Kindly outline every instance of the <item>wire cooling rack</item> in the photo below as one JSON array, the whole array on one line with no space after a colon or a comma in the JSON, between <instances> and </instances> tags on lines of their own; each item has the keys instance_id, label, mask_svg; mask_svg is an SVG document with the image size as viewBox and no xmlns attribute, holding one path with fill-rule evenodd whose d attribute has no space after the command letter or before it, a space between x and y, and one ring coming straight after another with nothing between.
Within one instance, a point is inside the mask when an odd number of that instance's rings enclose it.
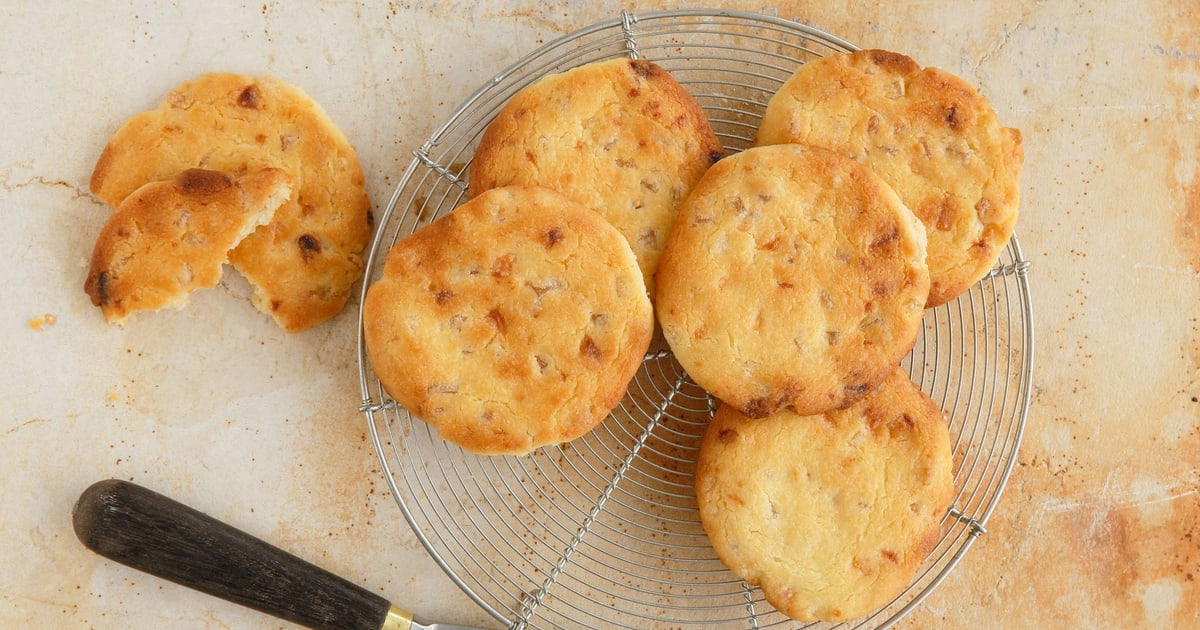
<instances>
[{"instance_id":1,"label":"wire cooling rack","mask_svg":"<svg viewBox=\"0 0 1200 630\"><path fill-rule=\"evenodd\" d=\"M698 444L716 403L688 378L667 349L651 349L619 407L594 431L575 441L522 457L481 457L464 452L411 416L384 392L366 357L360 315L359 356L363 411L389 487L418 539L452 580L497 620L513 628L587 627L756 628L799 626L773 610L758 590L743 583L720 564L698 520L692 477ZM381 274L386 253L395 242L463 203L471 155L488 122L515 92L545 75L601 59L623 56L652 60L667 70L699 100L728 153L749 147L768 99L801 63L833 52L855 50L851 44L803 25L774 17L728 11L681 10L620 17L570 34L530 53L473 94L417 151L384 212L369 255L363 292ZM901 364L948 415L956 465L955 498L942 523L942 537L907 590L883 608L847 627L887 627L918 605L953 569L985 529L1013 467L1029 406L1033 359L1033 319L1027 278L1029 266L1014 236L989 275L956 301L928 310L914 350Z\"/></svg>"}]
</instances>

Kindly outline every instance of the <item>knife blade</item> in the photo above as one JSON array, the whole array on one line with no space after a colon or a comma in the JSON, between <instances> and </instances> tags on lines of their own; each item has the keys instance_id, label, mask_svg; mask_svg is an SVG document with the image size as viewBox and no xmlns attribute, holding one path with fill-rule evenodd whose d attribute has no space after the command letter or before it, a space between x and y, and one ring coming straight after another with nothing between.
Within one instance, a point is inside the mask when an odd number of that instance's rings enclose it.
<instances>
[{"instance_id":1,"label":"knife blade","mask_svg":"<svg viewBox=\"0 0 1200 630\"><path fill-rule=\"evenodd\" d=\"M112 479L95 482L81 494L72 511L73 528L82 544L101 555L138 570L309 628L360 630L482 630L458 625L418 622L407 610L358 585L168 497L128 481Z\"/></svg>"},{"instance_id":2,"label":"knife blade","mask_svg":"<svg viewBox=\"0 0 1200 630\"><path fill-rule=\"evenodd\" d=\"M415 621L413 621L409 627L412 630L481 630L477 628L465 626L441 623L422 624ZM406 630L405 628L401 627L397 630Z\"/></svg>"},{"instance_id":3,"label":"knife blade","mask_svg":"<svg viewBox=\"0 0 1200 630\"><path fill-rule=\"evenodd\" d=\"M482 630L478 628L444 623L429 623L418 620L409 612L392 604L382 625L379 630Z\"/></svg>"},{"instance_id":4,"label":"knife blade","mask_svg":"<svg viewBox=\"0 0 1200 630\"><path fill-rule=\"evenodd\" d=\"M478 628L444 623L424 623L415 618L407 611L393 605L388 614L380 630L482 630Z\"/></svg>"}]
</instances>

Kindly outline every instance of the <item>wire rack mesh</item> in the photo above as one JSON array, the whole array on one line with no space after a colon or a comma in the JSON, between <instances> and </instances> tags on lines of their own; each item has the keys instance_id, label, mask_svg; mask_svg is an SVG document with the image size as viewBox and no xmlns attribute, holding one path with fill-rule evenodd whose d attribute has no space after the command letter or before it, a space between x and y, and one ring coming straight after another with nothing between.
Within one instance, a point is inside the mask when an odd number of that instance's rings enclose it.
<instances>
[{"instance_id":1,"label":"wire rack mesh","mask_svg":"<svg viewBox=\"0 0 1200 630\"><path fill-rule=\"evenodd\" d=\"M667 348L649 352L622 402L598 428L580 439L524 457L479 457L439 439L432 429L397 405L383 390L366 357L360 317L359 360L364 413L389 486L416 536L447 575L494 618L512 628L587 627L655 627L758 628L799 626L773 610L760 593L723 568L699 523L691 477L700 438L715 405L713 398L689 380ZM703 106L728 153L749 147L768 99L801 63L832 52L856 50L850 43L800 24L768 16L728 11L679 10L637 15L630 14L577 31L531 52L477 91L417 151L382 216L369 256L363 291L377 278L391 245L464 202L471 154L489 121L514 93L545 75L601 59L623 56L652 60L669 71ZM989 275L957 300L927 311L915 348L902 364L916 383L940 404L949 420L956 466L954 502L942 522L942 537L908 588L891 603L846 627L886 627L896 622L942 582L985 529L1014 464L1029 404L1033 359L1033 326L1026 261L1014 236Z\"/></svg>"}]
</instances>

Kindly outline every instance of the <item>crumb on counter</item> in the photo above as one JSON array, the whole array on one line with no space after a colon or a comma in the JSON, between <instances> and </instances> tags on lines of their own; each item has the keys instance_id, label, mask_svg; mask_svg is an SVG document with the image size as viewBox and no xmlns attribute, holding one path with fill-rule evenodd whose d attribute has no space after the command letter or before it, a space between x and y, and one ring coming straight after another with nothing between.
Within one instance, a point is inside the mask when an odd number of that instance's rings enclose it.
<instances>
[{"instance_id":1,"label":"crumb on counter","mask_svg":"<svg viewBox=\"0 0 1200 630\"><path fill-rule=\"evenodd\" d=\"M40 331L49 326L53 326L56 322L56 316L53 314L47 313L30 319L28 323L29 328L34 331Z\"/></svg>"}]
</instances>

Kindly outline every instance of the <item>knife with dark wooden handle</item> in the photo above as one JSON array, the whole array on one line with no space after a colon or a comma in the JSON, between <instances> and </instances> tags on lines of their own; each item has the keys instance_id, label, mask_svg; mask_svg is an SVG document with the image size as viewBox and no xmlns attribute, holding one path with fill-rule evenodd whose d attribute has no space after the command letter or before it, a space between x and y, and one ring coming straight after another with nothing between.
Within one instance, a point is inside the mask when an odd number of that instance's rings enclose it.
<instances>
[{"instance_id":1,"label":"knife with dark wooden handle","mask_svg":"<svg viewBox=\"0 0 1200 630\"><path fill-rule=\"evenodd\" d=\"M111 479L95 483L83 492L73 509L73 528L83 544L102 556L153 575L309 628L353 630L471 630L460 626L416 623L408 612L360 586L163 495L128 481Z\"/></svg>"}]
</instances>

